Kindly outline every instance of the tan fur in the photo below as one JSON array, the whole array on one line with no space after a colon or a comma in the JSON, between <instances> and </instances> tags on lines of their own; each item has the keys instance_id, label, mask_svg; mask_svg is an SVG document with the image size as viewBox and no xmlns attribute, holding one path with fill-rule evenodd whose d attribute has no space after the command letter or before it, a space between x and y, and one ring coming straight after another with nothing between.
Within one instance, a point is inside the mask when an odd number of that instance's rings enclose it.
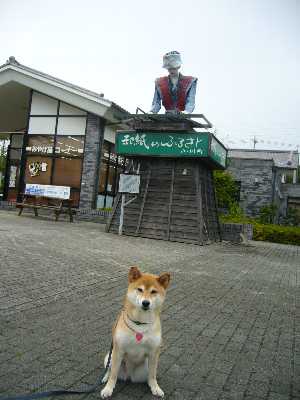
<instances>
[{"instance_id":1,"label":"tan fur","mask_svg":"<svg viewBox=\"0 0 300 400\"><path fill-rule=\"evenodd\" d=\"M124 307L113 327L113 348L110 367L106 375L102 381L107 383L101 392L101 398L107 398L111 396L115 386L117 379L124 380L130 379L133 382L148 382L153 395L163 397L164 395L157 382L156 375L161 343L162 344L160 316L161 310L165 297L165 293L170 281L170 273L165 273L158 276L150 274L144 274L136 267L131 267L128 278L128 288L124 303ZM108 353L105 358L105 366L108 359ZM149 301L149 309L144 308ZM137 334L143 337L139 341ZM136 324L138 320L142 325Z\"/></svg>"}]
</instances>

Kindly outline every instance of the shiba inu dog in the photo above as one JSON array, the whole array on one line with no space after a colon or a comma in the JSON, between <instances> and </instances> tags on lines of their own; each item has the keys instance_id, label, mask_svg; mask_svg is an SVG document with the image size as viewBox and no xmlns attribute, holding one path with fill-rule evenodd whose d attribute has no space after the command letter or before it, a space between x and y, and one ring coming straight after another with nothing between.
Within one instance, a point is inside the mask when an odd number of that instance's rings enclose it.
<instances>
[{"instance_id":1,"label":"shiba inu dog","mask_svg":"<svg viewBox=\"0 0 300 400\"><path fill-rule=\"evenodd\" d=\"M124 303L124 307L119 316L113 328L113 348L109 368L103 380L106 384L100 394L103 399L111 396L115 387L117 379L124 380L130 380L133 382L147 382L153 395L163 397L164 393L158 384L156 376L161 343L162 343L160 315L166 292L170 279L170 273L164 273L158 276L150 274L144 274L136 267L131 267L128 278L129 282L128 288ZM107 353L104 364L106 365L109 356Z\"/></svg>"}]
</instances>

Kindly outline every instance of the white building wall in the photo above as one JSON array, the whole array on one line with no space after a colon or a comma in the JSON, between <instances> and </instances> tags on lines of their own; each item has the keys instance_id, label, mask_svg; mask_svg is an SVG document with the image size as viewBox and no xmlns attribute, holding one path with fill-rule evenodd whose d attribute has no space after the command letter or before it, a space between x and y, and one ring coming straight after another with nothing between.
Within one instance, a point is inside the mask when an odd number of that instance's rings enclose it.
<instances>
[{"instance_id":1,"label":"white building wall","mask_svg":"<svg viewBox=\"0 0 300 400\"><path fill-rule=\"evenodd\" d=\"M55 131L56 119L56 117L30 117L28 134L37 134L42 135L49 134L54 135Z\"/></svg>"},{"instance_id":2,"label":"white building wall","mask_svg":"<svg viewBox=\"0 0 300 400\"><path fill-rule=\"evenodd\" d=\"M56 121L58 109L58 100L52 98L37 92L33 92L29 124L29 134L37 134L41 135L45 134L49 134L53 135L55 133ZM87 112L62 102L60 104L57 128L57 134L62 135L85 135Z\"/></svg>"},{"instance_id":3,"label":"white building wall","mask_svg":"<svg viewBox=\"0 0 300 400\"><path fill-rule=\"evenodd\" d=\"M86 116L87 114L87 112L74 107L62 102L61 101L59 111L59 115L81 115Z\"/></svg>"},{"instance_id":4,"label":"white building wall","mask_svg":"<svg viewBox=\"0 0 300 400\"><path fill-rule=\"evenodd\" d=\"M66 118L59 118L58 120L57 133L59 135L85 135L86 123L86 117L77 117L71 118L73 117L68 117Z\"/></svg>"},{"instance_id":5,"label":"white building wall","mask_svg":"<svg viewBox=\"0 0 300 400\"><path fill-rule=\"evenodd\" d=\"M115 143L115 137L116 133L115 129L111 126L105 126L104 135L104 140L106 140L111 143Z\"/></svg>"},{"instance_id":6,"label":"white building wall","mask_svg":"<svg viewBox=\"0 0 300 400\"><path fill-rule=\"evenodd\" d=\"M31 115L56 115L57 113L58 102L57 100L39 93L35 92L34 91L32 96L31 111Z\"/></svg>"}]
</instances>

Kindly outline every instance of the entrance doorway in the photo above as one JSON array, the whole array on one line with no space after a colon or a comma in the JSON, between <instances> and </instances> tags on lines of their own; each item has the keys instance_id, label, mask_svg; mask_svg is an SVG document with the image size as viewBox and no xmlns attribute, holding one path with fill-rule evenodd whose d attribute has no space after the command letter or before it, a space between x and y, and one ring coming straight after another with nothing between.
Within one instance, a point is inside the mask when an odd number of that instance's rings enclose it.
<instances>
[{"instance_id":1,"label":"entrance doorway","mask_svg":"<svg viewBox=\"0 0 300 400\"><path fill-rule=\"evenodd\" d=\"M0 135L0 201L3 199L5 183L6 168L7 160L7 150L9 143L9 136L5 135Z\"/></svg>"},{"instance_id":2,"label":"entrance doorway","mask_svg":"<svg viewBox=\"0 0 300 400\"><path fill-rule=\"evenodd\" d=\"M17 196L19 188L19 181L20 169L21 157L23 142L23 133L17 133L3 134L3 132L0 136L0 200L16 201Z\"/></svg>"}]
</instances>

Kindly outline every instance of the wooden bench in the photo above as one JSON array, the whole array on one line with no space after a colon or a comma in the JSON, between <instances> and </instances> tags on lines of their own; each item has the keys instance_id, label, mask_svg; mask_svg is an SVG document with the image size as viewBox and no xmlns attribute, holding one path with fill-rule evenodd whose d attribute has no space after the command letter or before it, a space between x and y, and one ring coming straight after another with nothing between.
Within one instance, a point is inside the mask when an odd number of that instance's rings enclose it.
<instances>
[{"instance_id":1,"label":"wooden bench","mask_svg":"<svg viewBox=\"0 0 300 400\"><path fill-rule=\"evenodd\" d=\"M31 190L33 185L26 185L25 194L24 192L22 202L17 202L16 206L19 210L18 217L22 214L24 208L32 208L36 217L38 216L38 209L43 209L52 210L55 215L55 221L58 221L60 214L64 213L69 214L70 222L73 222L73 215L76 214L76 209L72 208L72 199L70 199L70 188L64 192L56 188L63 188L49 185L34 185L35 190ZM68 187L62 187L66 189Z\"/></svg>"}]
</instances>

